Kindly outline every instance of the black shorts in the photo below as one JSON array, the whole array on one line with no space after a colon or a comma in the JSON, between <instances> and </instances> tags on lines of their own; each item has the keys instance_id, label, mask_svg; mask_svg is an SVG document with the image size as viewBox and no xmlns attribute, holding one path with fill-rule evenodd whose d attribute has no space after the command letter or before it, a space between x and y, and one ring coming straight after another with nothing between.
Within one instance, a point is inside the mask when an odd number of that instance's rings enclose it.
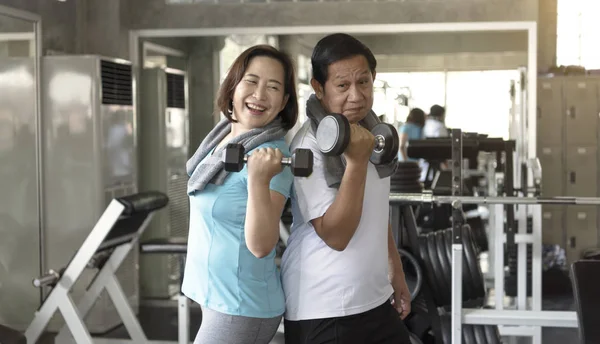
<instances>
[{"instance_id":1,"label":"black shorts","mask_svg":"<svg viewBox=\"0 0 600 344\"><path fill-rule=\"evenodd\" d=\"M285 344L410 344L409 333L397 310L387 300L384 304L366 312L354 315L341 317L295 321L285 320Z\"/></svg>"}]
</instances>

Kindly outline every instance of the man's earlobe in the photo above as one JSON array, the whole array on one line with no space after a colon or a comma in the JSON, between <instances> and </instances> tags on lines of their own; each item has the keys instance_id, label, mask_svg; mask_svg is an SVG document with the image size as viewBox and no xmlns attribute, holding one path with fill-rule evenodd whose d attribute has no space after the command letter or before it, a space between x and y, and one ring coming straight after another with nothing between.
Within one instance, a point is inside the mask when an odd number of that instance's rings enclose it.
<instances>
[{"instance_id":1,"label":"man's earlobe","mask_svg":"<svg viewBox=\"0 0 600 344\"><path fill-rule=\"evenodd\" d=\"M317 98L320 100L322 99L323 95L323 89L322 85L315 79L313 78L312 77L310 82L313 89Z\"/></svg>"}]
</instances>

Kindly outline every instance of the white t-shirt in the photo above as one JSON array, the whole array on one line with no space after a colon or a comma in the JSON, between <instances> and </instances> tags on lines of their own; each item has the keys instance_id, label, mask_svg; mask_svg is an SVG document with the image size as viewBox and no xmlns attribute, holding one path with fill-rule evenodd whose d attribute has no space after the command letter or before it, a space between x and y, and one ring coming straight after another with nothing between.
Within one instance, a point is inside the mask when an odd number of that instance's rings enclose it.
<instances>
[{"instance_id":1,"label":"white t-shirt","mask_svg":"<svg viewBox=\"0 0 600 344\"><path fill-rule=\"evenodd\" d=\"M444 123L436 119L428 118L425 122L423 130L423 137L425 138L430 137L434 138L439 137L445 137L449 136L448 131Z\"/></svg>"},{"instance_id":2,"label":"white t-shirt","mask_svg":"<svg viewBox=\"0 0 600 344\"><path fill-rule=\"evenodd\" d=\"M289 320L300 320L346 316L365 312L383 304L393 294L393 289L388 279L388 234L390 178L380 179L374 166L369 162L361 220L357 229L345 250L339 251L330 248L316 233L310 221L323 216L335 199L338 189L327 187L322 154L319 150L308 120L293 139L290 149L303 148L312 149L314 156L313 173L308 178L295 177L292 195L293 226L282 261L282 279L286 303L285 318Z\"/></svg>"}]
</instances>

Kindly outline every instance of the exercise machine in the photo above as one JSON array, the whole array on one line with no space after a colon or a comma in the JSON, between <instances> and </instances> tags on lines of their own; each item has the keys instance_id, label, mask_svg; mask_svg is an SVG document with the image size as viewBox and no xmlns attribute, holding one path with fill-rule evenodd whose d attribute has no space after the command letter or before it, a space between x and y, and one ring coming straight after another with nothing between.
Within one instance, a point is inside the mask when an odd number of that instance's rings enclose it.
<instances>
[{"instance_id":1,"label":"exercise machine","mask_svg":"<svg viewBox=\"0 0 600 344\"><path fill-rule=\"evenodd\" d=\"M50 271L46 274L32 280L35 287L48 286L53 287L36 313L33 320L25 332L28 343L35 343L40 337L56 311L60 311L67 325L57 335L56 342L63 343L68 340L67 328L77 344L90 344L94 342L110 342L110 339L93 339L83 320L100 296L102 291L106 290L131 338L133 343L145 343L149 342L115 274L122 263L138 242L140 237L157 211L165 207L170 201L165 194L153 190L113 199L75 254L64 268ZM96 275L77 305L70 295L70 291L81 276L86 267L98 269Z\"/></svg>"}]
</instances>

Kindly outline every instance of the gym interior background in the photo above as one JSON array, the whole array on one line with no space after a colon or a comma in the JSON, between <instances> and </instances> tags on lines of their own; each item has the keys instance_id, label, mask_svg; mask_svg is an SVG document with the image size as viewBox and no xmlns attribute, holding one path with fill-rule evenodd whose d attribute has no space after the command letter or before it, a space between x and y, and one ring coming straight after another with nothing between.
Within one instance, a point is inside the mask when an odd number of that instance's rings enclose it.
<instances>
[{"instance_id":1,"label":"gym interior background","mask_svg":"<svg viewBox=\"0 0 600 344\"><path fill-rule=\"evenodd\" d=\"M266 42L287 51L295 58L301 109L309 94L311 48L326 32L318 32L319 26L351 31L372 49L378 60L374 111L398 127L412 106L427 109L434 104L446 106L448 127L505 139L533 141L542 170L541 191L544 196L598 197L598 116L600 109L600 47L600 23L594 16L600 8L593 0L533 0L379 1L367 0L347 2L328 1L194 0L0 0L0 45L0 286L0 323L24 331L49 290L33 288L31 280L46 270L65 266L112 199L147 189L160 189L170 197L169 207L158 212L143 238L187 236L187 209L185 161L218 119L212 112L214 95L232 60L249 45ZM134 249L116 274L149 339L177 341L180 255L145 255ZM570 207L555 205L541 207L542 240L545 248L556 247L565 267L598 248L600 212L596 206ZM403 24L436 25L500 23L507 27L516 22L536 23L537 137L515 130L515 120L531 119L526 92L531 41L526 30L487 30L415 30ZM110 300L104 293L84 321L89 331L103 337L119 338L127 334ZM556 276L544 274L542 309L573 311L575 307L566 271ZM544 327L541 339L528 333L504 336L505 342L576 343L577 329ZM99 100L102 81L122 77L132 81L130 90ZM485 251L479 257L488 288L487 306L496 307L493 264ZM529 309L533 295L529 289L519 302L514 294L501 299L506 309ZM61 317L54 317L42 341L53 342L53 334L63 326ZM189 332L195 335L201 318L198 308L192 305ZM397 25L380 32L353 30L353 26L367 26L377 24ZM494 236L488 208L480 207L488 236ZM84 275L73 295L80 295L93 275ZM496 183L496 175L486 182ZM282 335L273 341L283 343Z\"/></svg>"}]
</instances>

